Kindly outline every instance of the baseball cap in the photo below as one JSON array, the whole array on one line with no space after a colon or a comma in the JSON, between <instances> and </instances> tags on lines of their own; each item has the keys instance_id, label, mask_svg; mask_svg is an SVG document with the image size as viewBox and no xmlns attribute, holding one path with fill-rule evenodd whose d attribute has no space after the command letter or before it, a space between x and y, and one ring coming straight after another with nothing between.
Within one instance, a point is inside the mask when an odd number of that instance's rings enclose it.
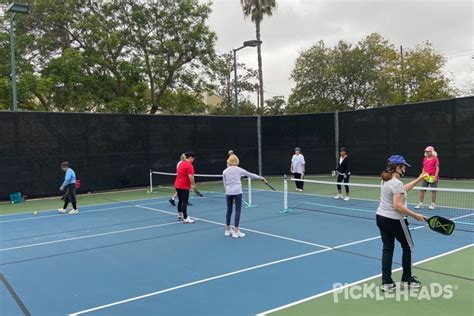
<instances>
[{"instance_id":1,"label":"baseball cap","mask_svg":"<svg viewBox=\"0 0 474 316\"><path fill-rule=\"evenodd\" d=\"M410 163L409 165L408 163L403 156L399 155L393 155L388 158L389 163L392 164L398 165L401 164L405 165L409 167L411 167Z\"/></svg>"},{"instance_id":2,"label":"baseball cap","mask_svg":"<svg viewBox=\"0 0 474 316\"><path fill-rule=\"evenodd\" d=\"M429 146L425 148L425 152L430 152L434 151L434 147L433 146Z\"/></svg>"}]
</instances>

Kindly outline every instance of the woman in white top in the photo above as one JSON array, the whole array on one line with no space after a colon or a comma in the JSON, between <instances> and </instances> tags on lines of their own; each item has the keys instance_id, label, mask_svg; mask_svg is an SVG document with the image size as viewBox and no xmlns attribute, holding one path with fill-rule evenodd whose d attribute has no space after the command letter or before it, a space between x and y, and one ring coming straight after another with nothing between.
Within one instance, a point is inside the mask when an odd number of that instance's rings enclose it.
<instances>
[{"instance_id":1,"label":"woman in white top","mask_svg":"<svg viewBox=\"0 0 474 316\"><path fill-rule=\"evenodd\" d=\"M247 177L255 179L259 179L266 181L263 177L249 172L239 167L239 160L237 156L231 153L227 161L228 167L223 172L223 179L227 203L226 224L225 237L231 236L234 238L240 238L245 237L245 234L239 231L239 226L242 203L242 195L243 193L241 181L241 177ZM232 232L230 226L234 202L235 200L235 214L234 229Z\"/></svg>"},{"instance_id":2,"label":"woman in white top","mask_svg":"<svg viewBox=\"0 0 474 316\"><path fill-rule=\"evenodd\" d=\"M175 201L177 196L177 192L176 191L170 199L169 202L172 206L176 206L176 202ZM177 164L176 169L177 170L179 166L186 158L185 154L184 153L180 155L180 160ZM193 204L189 203L188 202L188 206L190 206Z\"/></svg>"},{"instance_id":3,"label":"woman in white top","mask_svg":"<svg viewBox=\"0 0 474 316\"><path fill-rule=\"evenodd\" d=\"M304 157L301 152L301 148L297 146L294 150L294 154L292 157L290 167L290 171L294 176L295 179L302 179L304 178L305 168L305 161ZM303 191L304 187L304 182L302 181L295 181L296 189L298 191Z\"/></svg>"},{"instance_id":4,"label":"woman in white top","mask_svg":"<svg viewBox=\"0 0 474 316\"><path fill-rule=\"evenodd\" d=\"M381 175L382 181L380 200L379 206L376 213L376 219L377 225L380 231L383 245L382 258L382 290L389 292L393 291L396 287L391 275L395 239L401 244L403 253L402 256L402 262L403 272L401 281L404 286L415 288L421 287L421 283L412 275L411 266L411 258L414 245L408 227L408 222L405 216L410 216L419 221L424 221L424 216L415 212L406 207L406 191L412 190L427 175L423 173L415 180L405 185L399 179L405 175L406 168L410 166L402 156L398 155L392 155L387 162L387 167Z\"/></svg>"}]
</instances>

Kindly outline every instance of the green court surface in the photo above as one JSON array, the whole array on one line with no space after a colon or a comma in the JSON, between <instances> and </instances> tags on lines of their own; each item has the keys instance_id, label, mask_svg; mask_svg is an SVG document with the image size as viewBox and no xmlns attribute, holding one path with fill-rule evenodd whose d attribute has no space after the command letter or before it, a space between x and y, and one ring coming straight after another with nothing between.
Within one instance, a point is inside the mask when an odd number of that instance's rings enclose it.
<instances>
[{"instance_id":1,"label":"green court surface","mask_svg":"<svg viewBox=\"0 0 474 316\"><path fill-rule=\"evenodd\" d=\"M334 292L300 302L264 315L274 316L339 315L382 315L387 316L394 315L428 315L432 316L445 315L456 315L463 316L474 315L474 244L464 249L426 261L420 264L415 264L414 273L422 282L424 287L420 290L411 290L410 295L400 292L398 297L384 297L382 292L377 290L380 283L379 276L349 286L338 293ZM378 291L379 295L375 294L371 297L363 294L363 287L376 289L370 292ZM394 275L395 281L400 279L401 271L397 271ZM440 271L454 276L446 275L430 271ZM350 296L351 290L356 295L351 300ZM337 303L334 301L337 295Z\"/></svg>"},{"instance_id":2,"label":"green court surface","mask_svg":"<svg viewBox=\"0 0 474 316\"><path fill-rule=\"evenodd\" d=\"M148 188L141 188L110 192L94 193L90 194L78 192L78 207L89 205L108 204L106 203L129 201L171 195L174 190L170 184L166 186L155 186L153 194L148 193ZM8 214L30 212L56 209L60 207L62 203L58 196L41 199L37 199L27 200L18 204L10 204L7 202L0 203L0 214ZM308 184L305 188L305 193L309 194L332 195L336 193L335 185L331 185ZM439 188L474 189L474 180L441 180ZM456 194L449 194L445 196L439 195L438 199L442 203L449 206L466 207L470 207L465 204L470 202L462 196L460 197ZM353 189L352 196L374 200L378 199L379 191L376 189L359 188L361 189ZM202 191L212 191L223 192L223 185L221 181L198 182L198 188ZM380 184L380 178L373 176L351 176L351 183L370 184ZM283 176L273 176L268 178L269 182L279 191L283 191ZM306 179L335 182L335 179L328 175L306 175ZM252 190L268 190L269 188L259 181L254 180L252 183ZM413 193L410 197L410 202L414 204L417 200L417 195ZM412 179L404 177L403 181L407 182ZM244 189L245 189L248 181L243 181ZM293 186L289 189L292 190Z\"/></svg>"}]
</instances>

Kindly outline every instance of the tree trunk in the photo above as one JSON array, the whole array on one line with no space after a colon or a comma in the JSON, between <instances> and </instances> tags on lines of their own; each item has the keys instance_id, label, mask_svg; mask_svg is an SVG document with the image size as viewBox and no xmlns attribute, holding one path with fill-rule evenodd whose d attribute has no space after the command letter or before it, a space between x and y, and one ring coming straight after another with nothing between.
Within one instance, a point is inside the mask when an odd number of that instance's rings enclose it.
<instances>
[{"instance_id":1,"label":"tree trunk","mask_svg":"<svg viewBox=\"0 0 474 316\"><path fill-rule=\"evenodd\" d=\"M262 56L261 53L261 45L257 45L258 63L259 83L259 95L260 105L258 110L260 114L263 114L264 97L263 76ZM257 19L255 23L256 25L256 38L259 42L261 40L260 27L261 20Z\"/></svg>"}]
</instances>

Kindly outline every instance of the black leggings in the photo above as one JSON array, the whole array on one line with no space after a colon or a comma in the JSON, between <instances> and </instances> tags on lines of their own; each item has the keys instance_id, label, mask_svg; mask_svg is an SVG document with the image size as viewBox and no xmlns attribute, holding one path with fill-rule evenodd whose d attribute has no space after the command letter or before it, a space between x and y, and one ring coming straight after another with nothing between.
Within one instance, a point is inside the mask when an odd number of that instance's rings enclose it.
<instances>
[{"instance_id":1,"label":"black leggings","mask_svg":"<svg viewBox=\"0 0 474 316\"><path fill-rule=\"evenodd\" d=\"M350 175L347 175L347 176L345 179L343 175L338 175L337 180L338 183L343 183L341 182L348 183L349 183ZM345 185L345 190L348 195L350 191L350 187L349 185ZM339 193L341 193L342 187L340 184L337 184L337 188Z\"/></svg>"},{"instance_id":2,"label":"black leggings","mask_svg":"<svg viewBox=\"0 0 474 316\"><path fill-rule=\"evenodd\" d=\"M226 222L227 226L230 226L231 221L231 217L233 210L233 203L235 200L235 220L234 225L236 228L239 227L240 217L242 205L242 194L238 194L240 195L226 195L227 205Z\"/></svg>"},{"instance_id":3,"label":"black leggings","mask_svg":"<svg viewBox=\"0 0 474 316\"><path fill-rule=\"evenodd\" d=\"M182 213L183 215L183 219L185 219L188 217L187 212L187 206L189 202L189 199L190 191L185 189L176 189L179 202L178 201L177 207L178 213Z\"/></svg>"},{"instance_id":4,"label":"black leggings","mask_svg":"<svg viewBox=\"0 0 474 316\"><path fill-rule=\"evenodd\" d=\"M405 218L400 220L388 218L383 216L378 215L376 216L377 226L379 227L383 244L382 257L382 283L387 284L394 283L391 277L392 264L394 249L394 243L395 239L401 244L403 253L402 256L402 268L403 266L402 282L408 282L412 276L412 262L411 262L413 247L413 243L410 232L408 228L408 222Z\"/></svg>"},{"instance_id":5,"label":"black leggings","mask_svg":"<svg viewBox=\"0 0 474 316\"><path fill-rule=\"evenodd\" d=\"M64 196L62 198L64 201L63 209L65 209L67 208L69 203L71 202L73 206L73 209L77 209L76 200L76 184L74 183L66 186L66 192Z\"/></svg>"},{"instance_id":6,"label":"black leggings","mask_svg":"<svg viewBox=\"0 0 474 316\"><path fill-rule=\"evenodd\" d=\"M304 188L304 181L295 181L296 188L299 189L303 190ZM294 178L297 179L302 179L302 174L300 173L294 173Z\"/></svg>"}]
</instances>

